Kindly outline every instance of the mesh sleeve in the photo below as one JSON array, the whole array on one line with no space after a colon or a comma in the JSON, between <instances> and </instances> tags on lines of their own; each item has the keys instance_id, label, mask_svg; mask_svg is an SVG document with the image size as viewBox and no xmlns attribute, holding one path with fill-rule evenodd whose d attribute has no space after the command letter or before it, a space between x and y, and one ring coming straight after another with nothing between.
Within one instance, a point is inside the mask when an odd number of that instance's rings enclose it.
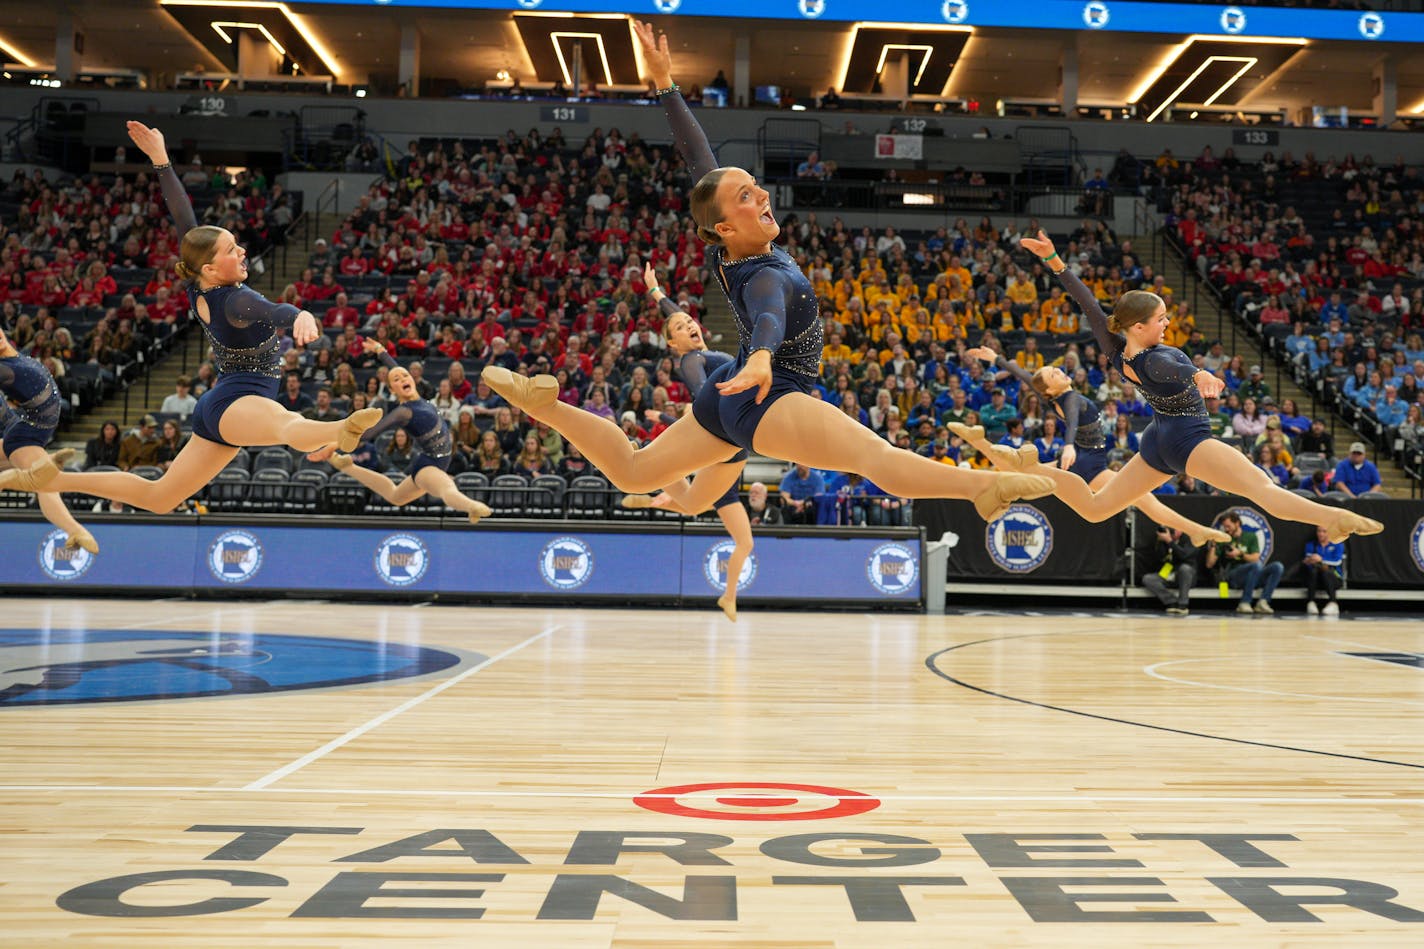
<instances>
[{"instance_id":1,"label":"mesh sleeve","mask_svg":"<svg viewBox=\"0 0 1424 949\"><path fill-rule=\"evenodd\" d=\"M401 368L400 364L395 358L390 355L388 351L383 349L378 358L381 363L389 369L394 369Z\"/></svg>"},{"instance_id":2,"label":"mesh sleeve","mask_svg":"<svg viewBox=\"0 0 1424 949\"><path fill-rule=\"evenodd\" d=\"M12 368L0 361L0 389L9 395L16 382L16 377ZM4 418L6 411L6 407L3 401L0 401L0 418Z\"/></svg>"},{"instance_id":3,"label":"mesh sleeve","mask_svg":"<svg viewBox=\"0 0 1424 949\"><path fill-rule=\"evenodd\" d=\"M666 118L673 133L675 147L691 171L694 182L718 166L704 132L679 92L673 91L660 96Z\"/></svg>"},{"instance_id":4,"label":"mesh sleeve","mask_svg":"<svg viewBox=\"0 0 1424 949\"><path fill-rule=\"evenodd\" d=\"M266 324L275 327L290 328L301 311L295 306L285 303L273 303L255 291L243 286L228 295L223 316L227 323L234 328L245 329L257 324Z\"/></svg>"},{"instance_id":5,"label":"mesh sleeve","mask_svg":"<svg viewBox=\"0 0 1424 949\"><path fill-rule=\"evenodd\" d=\"M1115 357L1125 348L1125 338L1119 334L1112 333L1108 326L1107 317L1090 289L1070 270L1066 268L1057 275L1065 288L1075 301L1088 320L1094 336L1101 350L1107 353L1111 359Z\"/></svg>"},{"instance_id":6,"label":"mesh sleeve","mask_svg":"<svg viewBox=\"0 0 1424 949\"><path fill-rule=\"evenodd\" d=\"M786 304L789 276L775 270L765 269L753 277L749 284L744 298L752 323L751 341L749 351L765 350L776 351L786 338Z\"/></svg>"},{"instance_id":7,"label":"mesh sleeve","mask_svg":"<svg viewBox=\"0 0 1424 949\"><path fill-rule=\"evenodd\" d=\"M658 300L658 306L666 319L683 312L681 308L666 294Z\"/></svg>"},{"instance_id":8,"label":"mesh sleeve","mask_svg":"<svg viewBox=\"0 0 1424 949\"><path fill-rule=\"evenodd\" d=\"M1074 443L1079 426L1082 397L1070 393L1069 398L1063 400L1061 406L1064 412L1065 426L1065 433L1064 437L1065 443Z\"/></svg>"},{"instance_id":9,"label":"mesh sleeve","mask_svg":"<svg viewBox=\"0 0 1424 949\"><path fill-rule=\"evenodd\" d=\"M685 354L682 358L679 365L679 372L690 393L695 397L705 384L707 376L706 367L706 360L701 351L694 351Z\"/></svg>"},{"instance_id":10,"label":"mesh sleeve","mask_svg":"<svg viewBox=\"0 0 1424 949\"><path fill-rule=\"evenodd\" d=\"M383 433L407 426L410 422L413 416L412 410L404 404L388 411L378 423L363 433L361 441L373 443Z\"/></svg>"},{"instance_id":11,"label":"mesh sleeve","mask_svg":"<svg viewBox=\"0 0 1424 949\"><path fill-rule=\"evenodd\" d=\"M1000 370L1008 371L1023 383L1028 384L1032 384L1033 375L1023 368L1015 361L1007 359L1002 356L997 357L995 365Z\"/></svg>"},{"instance_id":12,"label":"mesh sleeve","mask_svg":"<svg viewBox=\"0 0 1424 949\"><path fill-rule=\"evenodd\" d=\"M1144 375L1144 380L1159 384L1191 384L1197 372L1200 371L1182 351L1173 347L1159 345L1145 352L1135 367L1139 365Z\"/></svg>"},{"instance_id":13,"label":"mesh sleeve","mask_svg":"<svg viewBox=\"0 0 1424 949\"><path fill-rule=\"evenodd\" d=\"M157 173L164 200L177 229L179 240L189 230L197 226L195 214L187 192L171 165Z\"/></svg>"}]
</instances>

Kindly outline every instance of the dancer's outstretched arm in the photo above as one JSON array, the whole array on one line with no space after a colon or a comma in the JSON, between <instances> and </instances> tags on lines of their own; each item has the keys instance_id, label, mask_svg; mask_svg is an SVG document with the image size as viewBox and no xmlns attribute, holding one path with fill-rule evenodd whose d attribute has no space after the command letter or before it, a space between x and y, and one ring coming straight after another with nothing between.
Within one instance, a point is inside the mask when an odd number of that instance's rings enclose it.
<instances>
[{"instance_id":1,"label":"dancer's outstretched arm","mask_svg":"<svg viewBox=\"0 0 1424 949\"><path fill-rule=\"evenodd\" d=\"M1087 319L1100 349L1113 358L1124 349L1126 344L1125 337L1110 330L1107 317L1092 291L1065 266L1054 271ZM1025 237L1020 240L1020 246L1044 260L1050 269L1054 269L1052 261L1056 259L1062 263L1051 240L1041 229L1036 237Z\"/></svg>"},{"instance_id":2,"label":"dancer's outstretched arm","mask_svg":"<svg viewBox=\"0 0 1424 949\"><path fill-rule=\"evenodd\" d=\"M666 34L657 35L652 24L634 20L633 28L642 48L644 61L657 90L667 90L659 98L674 136L675 147L691 171L694 182L718 166L705 134L674 85L671 75L671 56Z\"/></svg>"}]
</instances>

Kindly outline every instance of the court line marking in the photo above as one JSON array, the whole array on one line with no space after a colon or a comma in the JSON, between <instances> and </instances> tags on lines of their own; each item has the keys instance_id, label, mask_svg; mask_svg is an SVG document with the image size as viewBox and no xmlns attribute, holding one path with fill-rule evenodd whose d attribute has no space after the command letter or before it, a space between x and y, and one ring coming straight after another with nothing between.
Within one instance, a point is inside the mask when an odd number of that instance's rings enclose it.
<instances>
[{"instance_id":1,"label":"court line marking","mask_svg":"<svg viewBox=\"0 0 1424 949\"><path fill-rule=\"evenodd\" d=\"M1396 647L1386 647L1318 636L1301 634L1305 638L1338 645L1342 645L1379 652L1388 652L1392 653L1403 652L1415 652L1411 649Z\"/></svg>"},{"instance_id":2,"label":"court line marking","mask_svg":"<svg viewBox=\"0 0 1424 949\"><path fill-rule=\"evenodd\" d=\"M441 683L334 739L322 746L246 785L243 790L261 790L282 779L391 720L397 716L463 681L488 667L561 629L563 624L547 627L541 632L491 657L487 658L461 673Z\"/></svg>"},{"instance_id":3,"label":"court line marking","mask_svg":"<svg viewBox=\"0 0 1424 949\"><path fill-rule=\"evenodd\" d=\"M1143 671L1150 676L1164 681L1196 687L1234 691L1245 693L1286 697L1297 697L1329 701L1361 702L1414 707L1424 707L1424 703L1395 699L1331 695L1282 691L1268 689L1218 684L1176 677L1155 671L1165 667L1196 663L1231 660L1227 657L1200 658L1164 661L1143 667Z\"/></svg>"},{"instance_id":4,"label":"court line marking","mask_svg":"<svg viewBox=\"0 0 1424 949\"><path fill-rule=\"evenodd\" d=\"M409 796L511 798L604 799L625 801L633 798L713 801L728 794L728 790L682 794L584 791L580 790L550 791L431 789L311 788L181 786L27 785L0 785L0 794L37 793L128 793L243 794L330 796ZM1424 805L1424 797L1375 797L1187 796L1058 794L1052 795L918 795L868 794L881 802L1037 802L1166 803L1299 804L1378 805L1387 804ZM819 794L815 796L836 800L866 800L865 794L852 796Z\"/></svg>"},{"instance_id":5,"label":"court line marking","mask_svg":"<svg viewBox=\"0 0 1424 949\"><path fill-rule=\"evenodd\" d=\"M1064 713L1113 724L1132 726L1172 734L1282 751L1293 752L1345 760L1424 770L1424 763L1407 762L1361 755L1329 751L1200 732L1095 713L1011 695L973 684L957 678L938 668L936 664L942 656L958 650L974 646L1057 634L1026 633L993 637L958 644L936 651L925 659L924 664L935 675L957 686L992 697L1046 710Z\"/></svg>"}]
</instances>

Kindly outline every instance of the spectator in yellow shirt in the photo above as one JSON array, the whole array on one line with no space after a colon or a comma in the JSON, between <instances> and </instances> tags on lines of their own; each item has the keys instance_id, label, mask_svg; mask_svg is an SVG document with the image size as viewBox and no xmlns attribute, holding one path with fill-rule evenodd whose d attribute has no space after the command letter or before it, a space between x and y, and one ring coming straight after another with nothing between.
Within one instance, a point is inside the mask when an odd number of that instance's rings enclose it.
<instances>
[{"instance_id":1,"label":"spectator in yellow shirt","mask_svg":"<svg viewBox=\"0 0 1424 949\"><path fill-rule=\"evenodd\" d=\"M1018 350L1014 356L1014 362L1030 373L1036 372L1044 367L1044 355L1039 351L1036 338L1028 335L1025 340L1023 349Z\"/></svg>"},{"instance_id":2,"label":"spectator in yellow shirt","mask_svg":"<svg viewBox=\"0 0 1424 949\"><path fill-rule=\"evenodd\" d=\"M839 310L837 317L843 326L864 326L866 315L862 299L858 296L853 296L847 301L846 305Z\"/></svg>"},{"instance_id":3,"label":"spectator in yellow shirt","mask_svg":"<svg viewBox=\"0 0 1424 949\"><path fill-rule=\"evenodd\" d=\"M1078 319L1076 314L1065 300L1051 313L1049 320L1049 332L1060 335L1070 335L1078 332Z\"/></svg>"},{"instance_id":4,"label":"spectator in yellow shirt","mask_svg":"<svg viewBox=\"0 0 1424 949\"><path fill-rule=\"evenodd\" d=\"M842 336L838 333L832 333L827 344L823 348L822 360L826 363L837 361L850 361L852 354L851 348L843 342Z\"/></svg>"},{"instance_id":5,"label":"spectator in yellow shirt","mask_svg":"<svg viewBox=\"0 0 1424 949\"><path fill-rule=\"evenodd\" d=\"M851 299L861 299L863 295L863 286L854 276L850 268L846 267L842 269L840 278L834 283L834 298L838 309L845 310Z\"/></svg>"},{"instance_id":6,"label":"spectator in yellow shirt","mask_svg":"<svg viewBox=\"0 0 1424 949\"><path fill-rule=\"evenodd\" d=\"M1013 332L1015 328L1011 307L1005 304L1000 298L997 290L991 290L987 293L980 310L982 321L985 327L999 332Z\"/></svg>"},{"instance_id":7,"label":"spectator in yellow shirt","mask_svg":"<svg viewBox=\"0 0 1424 949\"><path fill-rule=\"evenodd\" d=\"M899 296L890 286L882 272L871 286L867 287L865 293L865 301L873 310L877 303L882 300L886 301L892 314L898 312L903 302Z\"/></svg>"},{"instance_id":8,"label":"spectator in yellow shirt","mask_svg":"<svg viewBox=\"0 0 1424 949\"><path fill-rule=\"evenodd\" d=\"M1023 328L1026 333L1047 333L1048 319L1044 309L1030 309L1023 316ZM1049 301L1044 301L1044 307L1048 305Z\"/></svg>"},{"instance_id":9,"label":"spectator in yellow shirt","mask_svg":"<svg viewBox=\"0 0 1424 949\"><path fill-rule=\"evenodd\" d=\"M885 348L885 338L895 332L894 317L889 311L887 302L882 299L876 301L872 308L872 312L867 320L870 340L878 347Z\"/></svg>"},{"instance_id":10,"label":"spectator in yellow shirt","mask_svg":"<svg viewBox=\"0 0 1424 949\"><path fill-rule=\"evenodd\" d=\"M958 278L959 285L964 293L970 292L973 287L972 273L962 264L960 258L956 256L950 258L950 263L943 272L951 278L951 284L954 278Z\"/></svg>"},{"instance_id":11,"label":"spectator in yellow shirt","mask_svg":"<svg viewBox=\"0 0 1424 949\"><path fill-rule=\"evenodd\" d=\"M1014 305L1031 306L1036 306L1038 302L1038 291L1033 282L1025 276L1021 276L1009 284L1007 291L1008 298Z\"/></svg>"}]
</instances>

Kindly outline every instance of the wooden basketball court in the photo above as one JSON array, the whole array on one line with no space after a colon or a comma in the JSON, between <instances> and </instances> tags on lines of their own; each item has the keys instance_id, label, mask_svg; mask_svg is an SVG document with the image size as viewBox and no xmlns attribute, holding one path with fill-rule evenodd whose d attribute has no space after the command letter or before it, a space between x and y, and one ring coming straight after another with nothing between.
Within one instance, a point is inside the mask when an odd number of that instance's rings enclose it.
<instances>
[{"instance_id":1,"label":"wooden basketball court","mask_svg":"<svg viewBox=\"0 0 1424 949\"><path fill-rule=\"evenodd\" d=\"M940 616L746 612L735 626L713 612L418 607L306 602L235 603L7 598L0 648L0 713L6 769L0 792L0 927L5 945L416 945L552 947L764 947L1420 945L1424 937L1424 624L1404 619L984 613Z\"/></svg>"}]
</instances>

